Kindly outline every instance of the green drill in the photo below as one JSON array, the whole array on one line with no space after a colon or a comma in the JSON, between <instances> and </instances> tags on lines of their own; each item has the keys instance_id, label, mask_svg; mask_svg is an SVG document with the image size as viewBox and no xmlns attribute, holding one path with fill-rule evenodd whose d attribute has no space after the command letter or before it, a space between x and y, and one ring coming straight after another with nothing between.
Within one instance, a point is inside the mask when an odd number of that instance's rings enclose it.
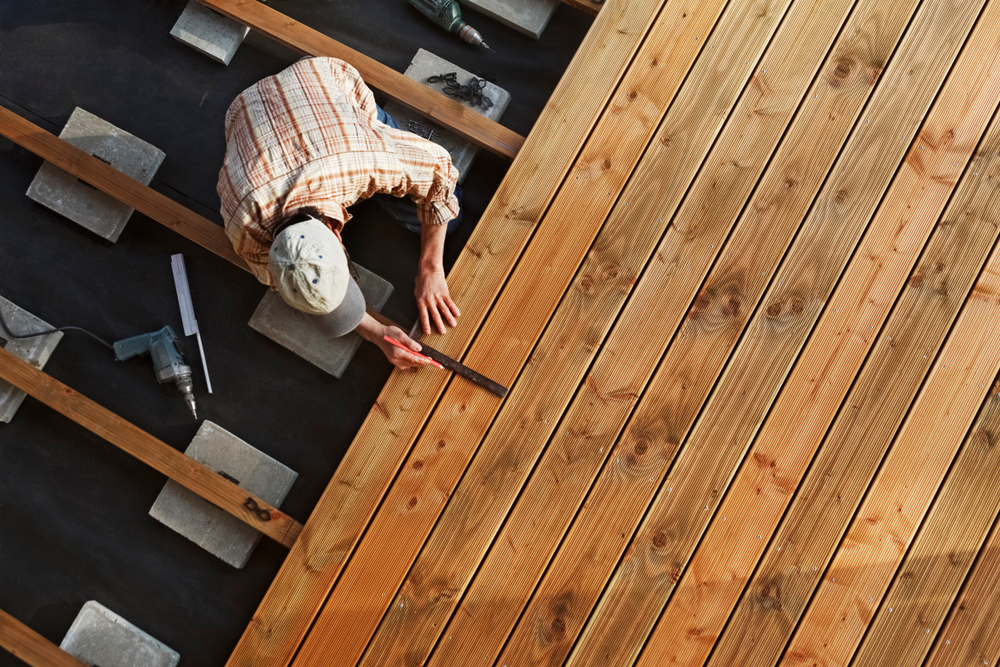
<instances>
[{"instance_id":1,"label":"green drill","mask_svg":"<svg viewBox=\"0 0 1000 667\"><path fill-rule=\"evenodd\" d=\"M480 45L489 50L489 46L484 42L480 33L464 22L457 0L407 0L411 5L444 29L449 32L458 34L461 39L472 45Z\"/></svg>"}]
</instances>

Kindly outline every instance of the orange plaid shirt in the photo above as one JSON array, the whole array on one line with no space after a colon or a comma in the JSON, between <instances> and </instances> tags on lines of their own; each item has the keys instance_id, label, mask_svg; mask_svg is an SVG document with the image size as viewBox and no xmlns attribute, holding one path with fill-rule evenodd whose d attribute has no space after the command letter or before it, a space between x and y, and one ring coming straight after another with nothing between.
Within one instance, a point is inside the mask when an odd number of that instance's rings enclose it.
<instances>
[{"instance_id":1,"label":"orange plaid shirt","mask_svg":"<svg viewBox=\"0 0 1000 667\"><path fill-rule=\"evenodd\" d=\"M303 206L315 206L337 233L351 217L347 207L378 192L400 197L408 195L417 203L417 216L423 224L445 224L457 216L460 208L453 192L459 176L444 148L411 133L393 129L378 121L375 99L355 68L340 60L320 57L301 60L275 76L268 77L241 93L229 108L226 118L226 155L217 186L226 232L238 253L261 282L274 286L267 262L275 226Z\"/></svg>"}]
</instances>

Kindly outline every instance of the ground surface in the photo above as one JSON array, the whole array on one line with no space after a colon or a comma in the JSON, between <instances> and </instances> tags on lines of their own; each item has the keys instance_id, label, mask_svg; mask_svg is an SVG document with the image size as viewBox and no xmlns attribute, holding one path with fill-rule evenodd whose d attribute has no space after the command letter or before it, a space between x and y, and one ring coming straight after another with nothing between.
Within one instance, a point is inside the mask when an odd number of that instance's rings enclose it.
<instances>
[{"instance_id":1,"label":"ground surface","mask_svg":"<svg viewBox=\"0 0 1000 667\"><path fill-rule=\"evenodd\" d=\"M82 326L113 340L170 326L182 330L168 259L172 253L184 253L216 394L206 395L199 365L194 363L199 417L217 422L300 473L282 509L305 521L391 370L374 346L365 345L341 381L334 380L245 326L265 290L247 274L136 213L117 244L109 244L24 197L41 160L3 139L0 144L0 294L50 323ZM0 425L0 607L58 644L84 602L94 598L181 653L183 667L223 665L288 551L265 538L244 570L236 571L147 516L165 478L29 398L11 424ZM56 134L77 105L159 147L168 155L152 186L220 224L215 184L224 149L223 118L229 103L242 89L287 65L289 59L245 44L226 68L174 41L168 33L185 2L146 0L40 0L0 5L0 103ZM484 35L498 55L480 53L435 29L401 0L310 2L291 0L271 3L277 8L402 72L420 46L470 70L492 70L514 97L502 124L527 135L590 24L590 17L561 6L541 41L534 42L469 11L466 16ZM69 333L45 370L105 407L181 450L198 430L180 398L156 385L148 358L115 364L106 349ZM375 207L360 205L344 236L355 260L395 283L396 291L384 312L401 323L415 319L412 289L418 239L390 223ZM453 260L503 176L507 162L481 154L465 185L467 222L446 248L447 260ZM21 664L3 652L0 665Z\"/></svg>"}]
</instances>

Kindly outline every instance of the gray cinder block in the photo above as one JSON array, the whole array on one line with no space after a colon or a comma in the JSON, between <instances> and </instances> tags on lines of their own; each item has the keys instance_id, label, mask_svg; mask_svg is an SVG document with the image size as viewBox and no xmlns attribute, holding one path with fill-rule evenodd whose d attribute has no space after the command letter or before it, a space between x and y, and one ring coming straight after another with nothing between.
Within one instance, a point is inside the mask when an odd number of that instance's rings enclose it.
<instances>
[{"instance_id":1,"label":"gray cinder block","mask_svg":"<svg viewBox=\"0 0 1000 667\"><path fill-rule=\"evenodd\" d=\"M277 292L269 290L255 311L249 323L250 327L339 379L343 374L363 340L359 334L353 332L338 338L329 338L314 327L303 313L287 305ZM365 298L368 308L380 311L392 293L393 285L355 263L360 277L359 286Z\"/></svg>"},{"instance_id":2,"label":"gray cinder block","mask_svg":"<svg viewBox=\"0 0 1000 667\"><path fill-rule=\"evenodd\" d=\"M244 567L261 536L260 532L172 480L168 480L149 513L153 517L236 568ZM204 421L184 454L229 479L255 496L275 507L280 506L297 477L297 473L210 421Z\"/></svg>"},{"instance_id":3,"label":"gray cinder block","mask_svg":"<svg viewBox=\"0 0 1000 667\"><path fill-rule=\"evenodd\" d=\"M100 191L47 161L42 166L26 193L33 200L70 219L110 241L116 242L133 212L131 207ZM76 108L59 136L71 144L107 163L119 171L148 186L166 155L159 149L80 108Z\"/></svg>"},{"instance_id":4,"label":"gray cinder block","mask_svg":"<svg viewBox=\"0 0 1000 667\"><path fill-rule=\"evenodd\" d=\"M170 32L174 38L222 64L228 65L240 45L250 30L241 24L194 0L190 0Z\"/></svg>"},{"instance_id":5,"label":"gray cinder block","mask_svg":"<svg viewBox=\"0 0 1000 667\"><path fill-rule=\"evenodd\" d=\"M409 124L416 122L422 126L417 133L449 150L453 163L460 174L459 182L463 181L478 151L479 147L420 115L419 113L394 102L389 102L384 108L387 114L394 118L404 130L415 131ZM441 92L446 84L426 82L429 77L453 72L457 74L459 83L466 85L474 75L423 49L419 49L405 72L407 77L435 90ZM478 106L473 107L468 101L455 100L494 121L498 121L509 104L511 97L509 92L492 83L487 83L483 91L495 104L488 109ZM433 134L428 138L425 128L433 130Z\"/></svg>"},{"instance_id":6,"label":"gray cinder block","mask_svg":"<svg viewBox=\"0 0 1000 667\"><path fill-rule=\"evenodd\" d=\"M62 649L86 663L103 667L176 667L180 659L179 654L95 601L88 601L84 605L60 645Z\"/></svg>"},{"instance_id":7,"label":"gray cinder block","mask_svg":"<svg viewBox=\"0 0 1000 667\"><path fill-rule=\"evenodd\" d=\"M489 16L523 34L539 39L541 35L559 4L561 0L463 0L462 4L473 8L478 12Z\"/></svg>"},{"instance_id":8,"label":"gray cinder block","mask_svg":"<svg viewBox=\"0 0 1000 667\"><path fill-rule=\"evenodd\" d=\"M14 339L5 331L0 328L0 347L42 370L63 336L62 332L24 339ZM0 311L8 325L19 335L52 329L50 325L0 296ZM0 379L0 422L9 423L26 396L25 392Z\"/></svg>"}]
</instances>

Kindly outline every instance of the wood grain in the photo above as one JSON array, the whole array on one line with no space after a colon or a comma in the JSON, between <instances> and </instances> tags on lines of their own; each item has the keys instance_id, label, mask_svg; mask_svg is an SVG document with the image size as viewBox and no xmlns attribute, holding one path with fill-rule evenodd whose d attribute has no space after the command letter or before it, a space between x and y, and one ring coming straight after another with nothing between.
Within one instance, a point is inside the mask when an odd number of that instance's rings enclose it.
<instances>
[{"instance_id":1,"label":"wood grain","mask_svg":"<svg viewBox=\"0 0 1000 667\"><path fill-rule=\"evenodd\" d=\"M1000 369L1000 347L981 334L1000 323L1000 254L995 252L972 292L950 336L886 460L858 512L786 652L783 664L813 664L817 659L828 665L847 665L866 631L963 439Z\"/></svg>"},{"instance_id":2,"label":"wood grain","mask_svg":"<svg viewBox=\"0 0 1000 667\"><path fill-rule=\"evenodd\" d=\"M118 447L269 537L290 548L303 528L298 522L192 459L119 417L7 351L0 348L0 378L23 390L28 394ZM256 500L258 507L271 513L271 521L263 521L242 504L249 499Z\"/></svg>"},{"instance_id":3,"label":"wood grain","mask_svg":"<svg viewBox=\"0 0 1000 667\"><path fill-rule=\"evenodd\" d=\"M203 4L228 17L298 52L314 56L334 57L345 61L356 68L366 84L383 92L390 98L446 127L466 139L500 156L513 159L524 143L523 137L454 100L342 44L323 34L288 17L256 0L198 0Z\"/></svg>"},{"instance_id":4,"label":"wood grain","mask_svg":"<svg viewBox=\"0 0 1000 667\"><path fill-rule=\"evenodd\" d=\"M568 5L593 16L596 16L604 5L603 0L601 3L594 0L561 0Z\"/></svg>"},{"instance_id":5,"label":"wood grain","mask_svg":"<svg viewBox=\"0 0 1000 667\"><path fill-rule=\"evenodd\" d=\"M996 446L1000 433L1000 399L992 395L987 397L982 413L973 425L924 524L901 565L852 662L860 667L869 665L900 666L921 663L930 649L1000 510L1000 487L995 483L1000 464L1000 447Z\"/></svg>"},{"instance_id":6,"label":"wood grain","mask_svg":"<svg viewBox=\"0 0 1000 667\"><path fill-rule=\"evenodd\" d=\"M458 326L446 336L430 336L427 343L453 358L461 358L531 237L662 5L663 0L609 0L588 34L448 277L451 293L463 313ZM230 667L287 666L344 565L448 382L446 374L396 371L390 378L285 563L228 663ZM549 234L544 226L538 231L543 237Z\"/></svg>"},{"instance_id":7,"label":"wood grain","mask_svg":"<svg viewBox=\"0 0 1000 667\"><path fill-rule=\"evenodd\" d=\"M1000 588L1000 519L994 525L990 535L983 546L961 594L953 607L946 623L936 639L932 653L925 663L925 667L978 667L984 663L992 665L1000 658L1000 616L996 612L996 593ZM992 404L997 403L996 393L988 400ZM987 409L993 410L995 406L991 405Z\"/></svg>"},{"instance_id":8,"label":"wood grain","mask_svg":"<svg viewBox=\"0 0 1000 667\"><path fill-rule=\"evenodd\" d=\"M500 413L444 513L391 605L364 657L363 664L392 664L426 655L441 632L467 582L485 553L597 350L596 342L604 338L668 223L668 214L654 220L647 204L649 187L631 183L597 239L516 385L510 402ZM707 4L681 3L667 6L611 104L618 111L614 123L601 122L579 162L590 165L607 156L615 168L587 171L565 185L548 216L564 217L567 230L606 216L612 203L602 197L588 202L586 193L609 191L616 197L684 76L683 66L694 56L695 35L704 34L716 18ZM727 55L707 48L689 78L691 90L681 93L671 125L694 120L705 106L737 100L752 67L729 67L737 60L760 58L745 44L760 49L783 15L783 4L763 13L756 2L737 2L716 27L721 39L733 45ZM666 340L669 329L666 318L679 321L698 282L696 271L671 284L673 299L663 298L663 284L647 287L638 325L610 351L606 345L597 366L612 365L622 377L631 371L647 378L663 348L652 345L635 350L635 339ZM709 117L702 128L692 131L684 162L678 162L657 147L655 157L645 157L639 171L661 172L668 163L675 169L673 191L679 199L715 136L721 119ZM503 629L493 617L489 623L494 642L465 651L465 638L445 644L454 653L442 659L449 664L499 652ZM637 389L615 386L606 402L614 413L630 409L645 379L636 379ZM515 562L506 559L506 570L536 566L529 543L522 545ZM781 115L760 116L747 110L748 119L773 126L775 138L783 131ZM622 132L624 118L636 111L641 132ZM545 501L548 506L565 498L564 487ZM785 123L795 107L796 98L786 100ZM453 438L473 440L483 435L465 432ZM653 63L672 63L663 72ZM625 148L634 152L632 160L625 159ZM519 607L513 606L506 613L516 616ZM585 455L581 452L567 455L576 460ZM698 76L700 72L721 73L716 76ZM558 534L545 536L546 541L558 540ZM701 21L683 21L690 14Z\"/></svg>"},{"instance_id":9,"label":"wood grain","mask_svg":"<svg viewBox=\"0 0 1000 667\"><path fill-rule=\"evenodd\" d=\"M993 221L1000 212L1000 194L994 184L1000 177L1000 134L994 121L919 263L911 275L861 374L828 434L785 517L718 642L710 662L715 667L736 664L751 666L775 664L841 539L958 312L999 234Z\"/></svg>"},{"instance_id":10,"label":"wood grain","mask_svg":"<svg viewBox=\"0 0 1000 667\"><path fill-rule=\"evenodd\" d=\"M536 237L527 249L466 358L467 363L504 384L513 383L598 232L615 198L642 154L660 117L699 49L694 39L685 39L674 61L651 59L645 88L621 86L541 225L551 234L543 241ZM446 392L384 504L399 510L379 514L337 585L294 664L301 667L320 663L333 651L347 664L359 658L387 607L408 611L389 595L383 601L380 592L396 591L502 403L464 384L453 384ZM613 248L601 254L598 273L580 277L577 292L594 307L597 320L584 322L583 347L563 340L564 349L532 377L545 384L562 372L579 375L588 365L603 322L611 323L618 308L612 306L601 312L598 283L621 277L625 286L639 268L626 266L630 239L623 237L620 257ZM544 394L530 379L514 387L506 402L517 406L512 423L538 419L536 400L559 388L546 384ZM641 237L632 262L643 263L660 233L654 228L632 230ZM686 33L693 25L672 14L657 21L666 31ZM707 31L713 23L712 7L722 8L715 0L704 7L701 29ZM639 90L647 91L657 85L661 98L655 107L648 96L639 97ZM506 489L497 491L508 496L517 492L513 476ZM522 467L509 455L501 468ZM703 155L713 133L707 131ZM693 1L680 6L691 13ZM620 295L614 295L612 303L621 304ZM493 519L501 523L504 511ZM359 610L356 600L367 601ZM458 524L467 524L459 513ZM570 392L577 382L568 382ZM602 197L589 196L599 190Z\"/></svg>"},{"instance_id":11,"label":"wood grain","mask_svg":"<svg viewBox=\"0 0 1000 667\"><path fill-rule=\"evenodd\" d=\"M979 51L960 60L941 93L942 102L934 107L884 199L838 288L764 423L742 470L729 488L716 516L721 515L704 537L637 664L649 665L661 660L688 665L702 665L712 648L698 636L717 637L724 625L820 442L871 348L895 300L997 105L998 83L989 81L993 58L981 59ZM883 86L907 93L876 99L854 139L867 138L865 149L896 138L882 135L882 142L869 141L882 132L880 115L889 112L898 119L903 105L922 117L936 90L977 17L979 6L970 3L957 12L953 3L929 4L917 14L907 33L915 38L901 47L903 68L890 68ZM914 62L926 62L925 50L931 52L934 64L926 69L928 96L920 99L908 85ZM900 158L900 151L885 147L879 160ZM793 282L804 267L788 267L799 270L784 275ZM907 85L894 88L895 71ZM989 37L989 29L980 24L976 34ZM864 172L873 181L881 167ZM651 524L663 522L667 516L659 515ZM835 176L828 185L842 185ZM868 187L866 197L879 189ZM857 211L867 217L866 205Z\"/></svg>"},{"instance_id":12,"label":"wood grain","mask_svg":"<svg viewBox=\"0 0 1000 667\"><path fill-rule=\"evenodd\" d=\"M247 265L235 252L222 227L195 213L126 175L78 148L0 106L0 134L42 158L153 219L226 260L248 271Z\"/></svg>"},{"instance_id":13,"label":"wood grain","mask_svg":"<svg viewBox=\"0 0 1000 667\"><path fill-rule=\"evenodd\" d=\"M4 611L0 610L0 646L31 667L87 667L87 665L49 641Z\"/></svg>"}]
</instances>

